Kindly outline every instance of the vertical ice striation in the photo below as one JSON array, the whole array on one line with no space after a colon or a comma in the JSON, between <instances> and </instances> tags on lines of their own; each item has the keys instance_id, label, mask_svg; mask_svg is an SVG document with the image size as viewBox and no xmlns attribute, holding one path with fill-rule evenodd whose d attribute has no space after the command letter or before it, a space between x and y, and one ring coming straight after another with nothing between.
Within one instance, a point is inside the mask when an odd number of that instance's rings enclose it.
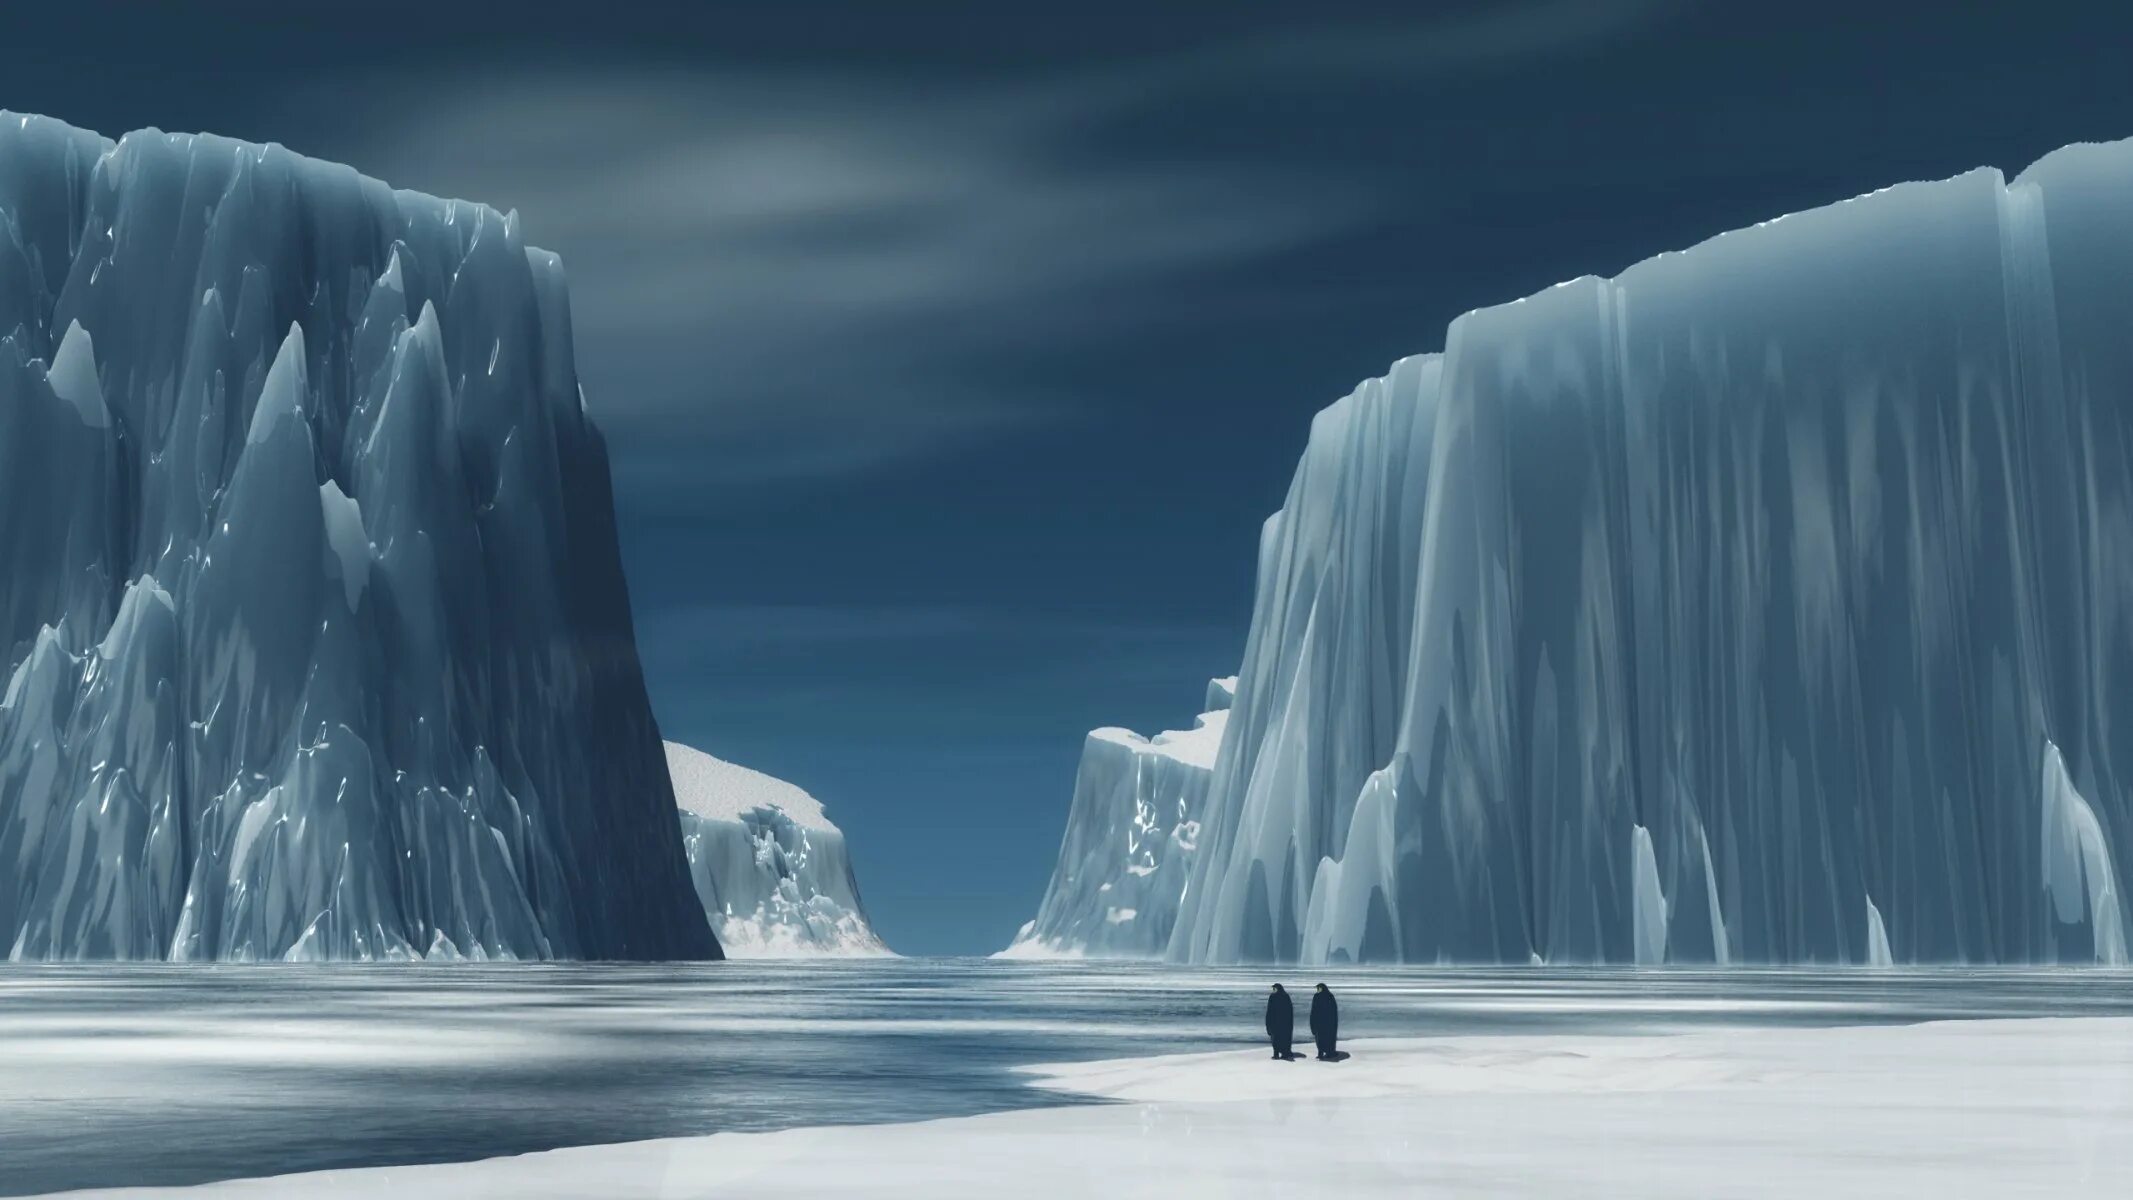
<instances>
[{"instance_id":1,"label":"vertical ice striation","mask_svg":"<svg viewBox=\"0 0 2133 1200\"><path fill-rule=\"evenodd\" d=\"M1427 498L1441 356L1409 358L1318 415L1285 507L1265 524L1247 659L1235 685L1224 751L1213 770L1198 856L1170 946L1173 955L1215 959L1298 957L1304 920L1312 918L1314 957L1324 956L1331 942L1390 935L1395 897L1362 870L1337 871L1359 812L1366 827L1388 819L1388 781L1375 776L1393 750L1420 567L1420 528Z\"/></svg>"},{"instance_id":2,"label":"vertical ice striation","mask_svg":"<svg viewBox=\"0 0 2133 1200\"><path fill-rule=\"evenodd\" d=\"M669 741L664 746L677 800L689 867L698 896L726 953L734 958L890 954L864 915L843 832L828 820L817 800L797 786Z\"/></svg>"},{"instance_id":3,"label":"vertical ice striation","mask_svg":"<svg viewBox=\"0 0 2133 1200\"><path fill-rule=\"evenodd\" d=\"M1668 904L1658 873L1656 855L1649 832L1641 826L1632 826L1632 917L1633 959L1639 963L1661 963L1666 960Z\"/></svg>"},{"instance_id":4,"label":"vertical ice striation","mask_svg":"<svg viewBox=\"0 0 2133 1200\"><path fill-rule=\"evenodd\" d=\"M2049 901L2047 923L2060 957L2087 959L2116 966L2128 963L2123 904L2109 847L2095 812L2073 786L2057 746L2046 743L2041 788L2042 872Z\"/></svg>"},{"instance_id":5,"label":"vertical ice striation","mask_svg":"<svg viewBox=\"0 0 2133 1200\"><path fill-rule=\"evenodd\" d=\"M1893 966L1893 955L1888 942L1886 928L1878 909L1870 899L1867 904L1867 966Z\"/></svg>"},{"instance_id":6,"label":"vertical ice striation","mask_svg":"<svg viewBox=\"0 0 2133 1200\"><path fill-rule=\"evenodd\" d=\"M1320 415L1284 507L1265 527L1253 623L1226 742L1210 784L1202 846L1168 952L1183 960L1781 961L2114 961L2125 953L2122 878L2133 824L2133 180L2133 143L2066 147L2008 183L1995 170L1895 188L1764 224L1456 320L1439 354L1406 360Z\"/></svg>"},{"instance_id":7,"label":"vertical ice striation","mask_svg":"<svg viewBox=\"0 0 2133 1200\"><path fill-rule=\"evenodd\" d=\"M53 121L0 113L0 945L11 958L715 957L718 948L690 894L670 789L636 659L615 538L604 446L580 408L562 269L492 209L408 193L278 148L147 130L114 143Z\"/></svg>"},{"instance_id":8,"label":"vertical ice striation","mask_svg":"<svg viewBox=\"0 0 2133 1200\"><path fill-rule=\"evenodd\" d=\"M1235 679L1211 680L1206 693L1206 708L1191 730L1169 731L1148 739L1119 727L1091 731L1085 742L1059 859L1036 917L1022 927L1004 957L1157 957L1166 947L1198 843L1202 810L1211 772L1228 720Z\"/></svg>"}]
</instances>

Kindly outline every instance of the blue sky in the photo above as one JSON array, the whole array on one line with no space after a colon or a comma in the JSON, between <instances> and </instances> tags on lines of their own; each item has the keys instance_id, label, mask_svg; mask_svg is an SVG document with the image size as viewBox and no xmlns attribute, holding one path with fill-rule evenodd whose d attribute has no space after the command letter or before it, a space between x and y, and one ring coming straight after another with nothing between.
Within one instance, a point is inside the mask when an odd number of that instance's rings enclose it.
<instances>
[{"instance_id":1,"label":"blue sky","mask_svg":"<svg viewBox=\"0 0 2133 1200\"><path fill-rule=\"evenodd\" d=\"M2122 82L2133 16L2120 4L1754 6L1677 0L1518 0L1499 4L829 3L577 4L296 6L244 1L180 6L78 3L11 30L0 104L115 133L147 124L281 142L406 186L510 206L571 271L583 385L613 448L623 546L654 705L668 735L809 787L851 835L863 892L885 937L905 952L988 953L1032 913L1052 863L1084 731L1189 725L1208 676L1235 671L1248 615L1258 523L1279 503L1312 413L1400 355L1436 348L1451 316L1786 211L1985 163L2013 170L2063 142L2133 136L2133 91Z\"/></svg>"}]
</instances>

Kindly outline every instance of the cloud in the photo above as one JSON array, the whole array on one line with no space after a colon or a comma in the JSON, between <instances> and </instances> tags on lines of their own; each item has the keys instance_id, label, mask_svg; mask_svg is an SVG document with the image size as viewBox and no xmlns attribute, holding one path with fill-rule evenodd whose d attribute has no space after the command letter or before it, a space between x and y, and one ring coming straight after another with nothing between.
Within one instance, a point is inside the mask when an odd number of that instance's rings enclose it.
<instances>
[{"instance_id":1,"label":"cloud","mask_svg":"<svg viewBox=\"0 0 2133 1200\"><path fill-rule=\"evenodd\" d=\"M1525 0L1474 7L1455 13L1382 22L1289 29L1214 44L1201 51L1153 63L1152 78L1166 87L1285 76L1319 78L1332 73L1389 70L1441 75L1499 68L1602 46L1693 7L1699 0Z\"/></svg>"},{"instance_id":2,"label":"cloud","mask_svg":"<svg viewBox=\"0 0 2133 1200\"><path fill-rule=\"evenodd\" d=\"M400 185L519 209L531 240L561 253L571 275L580 359L591 403L635 482L741 486L838 478L1088 416L1101 405L1054 381L1076 354L1201 310L1212 280L1370 225L1396 200L1354 180L1245 153L1180 159L1127 152L1104 132L1187 97L1279 79L1351 79L1357 72L1482 66L1604 38L1671 6L1657 1L1545 0L1454 19L1311 28L1223 40L1181 53L1006 81L957 83L803 70L660 70L592 64L526 65L339 81L327 92L293 98L319 112L325 153Z\"/></svg>"},{"instance_id":3,"label":"cloud","mask_svg":"<svg viewBox=\"0 0 2133 1200\"><path fill-rule=\"evenodd\" d=\"M1040 382L1045 358L1161 315L1164 296L1195 276L1308 244L1363 219L1365 202L1351 188L1237 166L1083 158L1073 115L1015 88L924 88L795 74L677 74L570 69L469 76L462 87L362 119L361 131L323 150L397 184L519 209L532 241L560 252L570 273L581 363L593 409L623 454L636 449L703 484L837 476L1085 412L1083 400Z\"/></svg>"}]
</instances>

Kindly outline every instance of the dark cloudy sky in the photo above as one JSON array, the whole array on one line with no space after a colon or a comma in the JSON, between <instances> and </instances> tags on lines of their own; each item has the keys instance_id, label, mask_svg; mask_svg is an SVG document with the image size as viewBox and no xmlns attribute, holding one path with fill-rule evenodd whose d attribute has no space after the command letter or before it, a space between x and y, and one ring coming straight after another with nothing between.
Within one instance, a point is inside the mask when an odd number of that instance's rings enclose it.
<instances>
[{"instance_id":1,"label":"dark cloudy sky","mask_svg":"<svg viewBox=\"0 0 2133 1200\"><path fill-rule=\"evenodd\" d=\"M1279 502L1312 413L1400 355L1437 348L1451 316L1787 211L1986 163L2013 171L2059 143L2133 136L2133 4L2053 2L1782 4L1680 0L1521 0L1492 4L889 3L177 3L77 3L5 20L0 105L115 133L147 125L278 141L406 186L512 207L571 271L583 383L613 446L625 555L654 702L667 735L808 786L850 833L865 895L885 937L906 952L990 952L1033 912L1057 845L1083 731L1101 723L1156 730L1190 723L1207 676L1234 671L1248 617L1257 526Z\"/></svg>"}]
</instances>

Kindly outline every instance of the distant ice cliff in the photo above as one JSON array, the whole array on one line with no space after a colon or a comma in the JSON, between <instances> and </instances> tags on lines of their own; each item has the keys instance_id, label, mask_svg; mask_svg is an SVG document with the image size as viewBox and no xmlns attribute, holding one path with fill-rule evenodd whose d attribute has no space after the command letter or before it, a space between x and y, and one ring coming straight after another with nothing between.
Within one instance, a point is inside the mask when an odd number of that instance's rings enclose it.
<instances>
[{"instance_id":1,"label":"distant ice cliff","mask_svg":"<svg viewBox=\"0 0 2133 1200\"><path fill-rule=\"evenodd\" d=\"M1090 733L1085 743L1058 863L1036 917L1024 925L1003 957L1159 957L1167 946L1198 841L1209 780L1222 740L1236 679L1211 680L1203 712L1192 729L1162 733L1150 739L1121 728L1101 728Z\"/></svg>"},{"instance_id":2,"label":"distant ice cliff","mask_svg":"<svg viewBox=\"0 0 2133 1200\"><path fill-rule=\"evenodd\" d=\"M815 798L790 783L713 757L685 745L667 741L665 749L679 807L684 842L695 889L727 954L733 958L889 954L864 915L843 832L829 821Z\"/></svg>"}]
</instances>

